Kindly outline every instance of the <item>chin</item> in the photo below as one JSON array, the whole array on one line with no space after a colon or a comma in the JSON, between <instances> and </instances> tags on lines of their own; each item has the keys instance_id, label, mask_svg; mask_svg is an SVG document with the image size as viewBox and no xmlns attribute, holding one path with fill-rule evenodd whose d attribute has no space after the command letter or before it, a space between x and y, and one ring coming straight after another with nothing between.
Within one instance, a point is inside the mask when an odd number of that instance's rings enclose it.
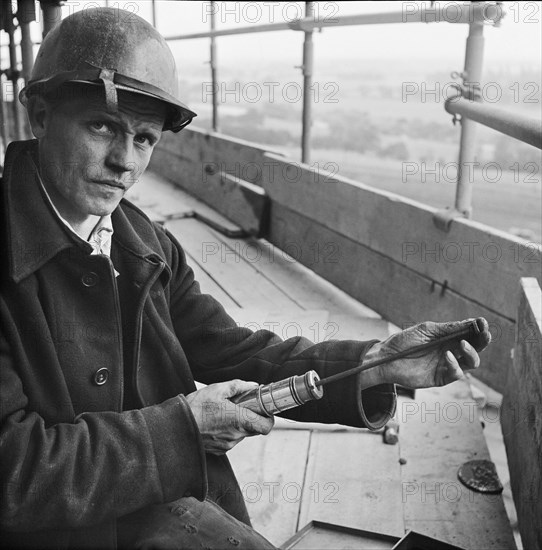
<instances>
[{"instance_id":1,"label":"chin","mask_svg":"<svg viewBox=\"0 0 542 550\"><path fill-rule=\"evenodd\" d=\"M107 216L113 213L114 210L119 206L120 200L113 203L93 205L93 207L89 209L89 214L96 216L101 216L99 217Z\"/></svg>"}]
</instances>

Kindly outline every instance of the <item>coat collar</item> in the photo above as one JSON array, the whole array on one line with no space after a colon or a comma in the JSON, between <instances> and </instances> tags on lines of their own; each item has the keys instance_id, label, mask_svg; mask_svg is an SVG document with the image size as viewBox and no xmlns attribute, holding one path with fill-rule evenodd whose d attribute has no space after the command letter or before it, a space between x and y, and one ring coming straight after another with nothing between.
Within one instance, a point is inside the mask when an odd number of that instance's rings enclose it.
<instances>
[{"instance_id":1,"label":"coat collar","mask_svg":"<svg viewBox=\"0 0 542 550\"><path fill-rule=\"evenodd\" d=\"M75 246L89 254L93 251L91 245L68 230L55 214L43 193L39 173L38 140L11 142L5 156L3 191L5 208L8 264L9 276L17 283L37 270L63 250ZM166 274L169 278L171 273L152 224L140 211L123 200L120 206L112 213L112 222L115 230L114 238L123 249L150 268L166 264Z\"/></svg>"}]
</instances>

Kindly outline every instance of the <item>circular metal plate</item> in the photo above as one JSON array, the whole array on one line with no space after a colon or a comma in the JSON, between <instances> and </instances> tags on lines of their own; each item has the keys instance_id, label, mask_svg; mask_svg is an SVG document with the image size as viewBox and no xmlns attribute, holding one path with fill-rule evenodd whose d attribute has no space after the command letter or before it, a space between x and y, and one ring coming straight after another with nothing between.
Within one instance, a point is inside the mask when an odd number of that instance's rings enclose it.
<instances>
[{"instance_id":1,"label":"circular metal plate","mask_svg":"<svg viewBox=\"0 0 542 550\"><path fill-rule=\"evenodd\" d=\"M458 479L467 487L478 492L492 494L499 494L503 491L503 487L499 479L494 463L488 460L472 460L463 464L458 471Z\"/></svg>"}]
</instances>

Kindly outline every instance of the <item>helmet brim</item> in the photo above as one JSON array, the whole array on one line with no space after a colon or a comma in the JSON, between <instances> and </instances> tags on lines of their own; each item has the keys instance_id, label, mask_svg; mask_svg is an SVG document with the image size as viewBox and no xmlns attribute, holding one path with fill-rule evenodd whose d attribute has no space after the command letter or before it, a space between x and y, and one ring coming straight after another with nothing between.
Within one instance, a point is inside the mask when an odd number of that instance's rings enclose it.
<instances>
[{"instance_id":1,"label":"helmet brim","mask_svg":"<svg viewBox=\"0 0 542 550\"><path fill-rule=\"evenodd\" d=\"M175 98L164 91L151 85L126 76L119 73L114 73L113 82L116 89L122 90L152 98L166 104L167 110L163 131L177 132L189 124L197 114ZM104 87L103 83L99 78L99 71L93 68L87 71L74 71L58 73L53 78L33 80L20 92L19 99L25 106L29 97L34 94L45 95L50 93L67 83L76 83Z\"/></svg>"}]
</instances>

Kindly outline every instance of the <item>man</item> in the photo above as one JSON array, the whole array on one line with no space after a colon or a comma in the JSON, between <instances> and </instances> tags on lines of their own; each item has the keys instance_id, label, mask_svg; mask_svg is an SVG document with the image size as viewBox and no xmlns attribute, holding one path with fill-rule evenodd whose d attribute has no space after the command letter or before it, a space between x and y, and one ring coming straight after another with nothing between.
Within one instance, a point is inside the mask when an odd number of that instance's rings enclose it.
<instances>
[{"instance_id":1,"label":"man","mask_svg":"<svg viewBox=\"0 0 542 550\"><path fill-rule=\"evenodd\" d=\"M315 369L321 378L449 333L467 323L421 324L382 342L330 341L315 345L300 337L283 341L268 331L253 332L239 327L210 296L201 294L179 242L122 197L143 173L163 130L179 130L196 116L178 100L176 66L163 38L147 23L133 14L115 9L99 8L76 13L62 21L42 42L31 79L22 95L36 140L11 144L6 155L2 188L4 227L0 350L2 513L2 542L7 547L273 548L271 544L252 530L243 500L225 453L245 437L270 432L274 421L237 406L229 398L266 383ZM383 426L395 410L394 382L413 387L439 386L455 380L479 363L477 351L489 344L488 326L481 321L479 337L409 359L398 360L326 387L325 397L284 414L295 420L334 422L375 429ZM210 385L196 392L194 379Z\"/></svg>"}]
</instances>

